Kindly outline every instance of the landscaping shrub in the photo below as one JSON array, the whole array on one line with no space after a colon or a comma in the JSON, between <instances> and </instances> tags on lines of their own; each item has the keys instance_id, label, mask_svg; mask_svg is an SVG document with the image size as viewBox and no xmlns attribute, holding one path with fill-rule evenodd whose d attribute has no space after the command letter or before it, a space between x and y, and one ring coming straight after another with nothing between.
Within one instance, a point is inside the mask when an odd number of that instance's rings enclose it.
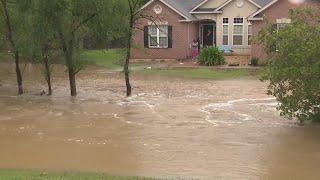
<instances>
[{"instance_id":1,"label":"landscaping shrub","mask_svg":"<svg viewBox=\"0 0 320 180\"><path fill-rule=\"evenodd\" d=\"M259 64L259 59L257 57L253 57L251 60L251 65L254 66L258 66Z\"/></svg>"},{"instance_id":2,"label":"landscaping shrub","mask_svg":"<svg viewBox=\"0 0 320 180\"><path fill-rule=\"evenodd\" d=\"M219 65L223 65L226 64L225 58L222 52L216 47L208 47L203 49L202 49L200 54L197 59L197 63L200 65L213 66Z\"/></svg>"},{"instance_id":3,"label":"landscaping shrub","mask_svg":"<svg viewBox=\"0 0 320 180\"><path fill-rule=\"evenodd\" d=\"M290 11L290 17L292 23L281 29L275 32L272 24L267 22L267 26L259 32L259 42L262 46L267 54L268 64L263 79L269 83L268 90L268 94L275 96L280 103L278 108L281 112L281 115L291 118L297 118L302 123L305 121L320 121L320 85L319 81L320 77L320 63L319 59L320 55L320 9L307 8L303 9L297 9ZM273 44L278 44L277 49L279 51L274 51Z\"/></svg>"}]
</instances>

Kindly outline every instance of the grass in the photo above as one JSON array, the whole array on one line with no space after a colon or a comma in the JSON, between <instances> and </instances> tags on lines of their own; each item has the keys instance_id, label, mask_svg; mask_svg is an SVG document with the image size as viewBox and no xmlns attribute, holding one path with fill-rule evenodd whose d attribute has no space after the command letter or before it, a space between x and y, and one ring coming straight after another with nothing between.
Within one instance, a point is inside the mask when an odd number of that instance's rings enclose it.
<instances>
[{"instance_id":1,"label":"grass","mask_svg":"<svg viewBox=\"0 0 320 180\"><path fill-rule=\"evenodd\" d=\"M194 69L159 69L155 68L151 69L144 69L149 66L148 64L141 63L139 64L131 64L130 68L133 73L142 75L151 76L158 76L183 78L204 79L213 79L218 80L239 78L244 77L248 77L257 74L251 72L247 69L229 69L223 70L215 68L202 68L202 67ZM122 70L122 61L124 60L125 54L124 49L111 49L109 50L87 50L82 53L80 57L82 61L89 65L96 65L101 66L107 69L116 70ZM0 62L7 60L6 55L0 52ZM60 61L63 63L63 60Z\"/></svg>"},{"instance_id":2,"label":"grass","mask_svg":"<svg viewBox=\"0 0 320 180\"><path fill-rule=\"evenodd\" d=\"M0 52L0 62L6 62L8 59L7 55L3 52Z\"/></svg>"},{"instance_id":3,"label":"grass","mask_svg":"<svg viewBox=\"0 0 320 180\"><path fill-rule=\"evenodd\" d=\"M87 62L88 64L92 64L102 66L108 69L118 69L122 68L121 61L124 59L125 53L123 49L111 49L109 50L88 50L82 53L81 58Z\"/></svg>"},{"instance_id":4,"label":"grass","mask_svg":"<svg viewBox=\"0 0 320 180\"><path fill-rule=\"evenodd\" d=\"M52 172L28 171L8 170L7 170L0 170L0 180L150 180L155 178L136 177L134 176L127 176L129 177L121 176L115 176L104 174L84 173L68 172L64 173Z\"/></svg>"},{"instance_id":5,"label":"grass","mask_svg":"<svg viewBox=\"0 0 320 180\"><path fill-rule=\"evenodd\" d=\"M206 79L214 79L219 80L237 78L250 76L253 74L249 70L245 69L240 69L220 70L212 68L182 69L145 69L148 65L142 63L138 64L131 64L131 70L136 74L151 76L157 76L174 77L183 78ZM122 49L111 49L109 50L91 50L85 51L82 55L83 59L90 64L98 65L104 67L108 69L115 69L122 70L121 60L123 60L125 56L125 51Z\"/></svg>"},{"instance_id":6,"label":"grass","mask_svg":"<svg viewBox=\"0 0 320 180\"><path fill-rule=\"evenodd\" d=\"M245 69L241 69L223 70L202 68L199 68L195 69L169 69L163 70L155 69L138 71L135 73L139 73L145 75L161 76L170 77L186 78L201 79L211 79L220 80L238 78L251 76L251 72L249 70Z\"/></svg>"}]
</instances>

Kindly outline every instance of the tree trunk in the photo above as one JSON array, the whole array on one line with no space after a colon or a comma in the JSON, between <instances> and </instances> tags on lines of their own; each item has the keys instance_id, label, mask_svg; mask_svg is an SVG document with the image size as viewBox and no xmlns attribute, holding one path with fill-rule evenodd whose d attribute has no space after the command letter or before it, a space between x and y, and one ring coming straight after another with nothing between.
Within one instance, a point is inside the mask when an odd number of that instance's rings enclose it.
<instances>
[{"instance_id":1,"label":"tree trunk","mask_svg":"<svg viewBox=\"0 0 320 180\"><path fill-rule=\"evenodd\" d=\"M76 86L76 77L75 66L73 62L73 58L72 53L73 53L71 48L69 48L67 53L66 60L67 65L68 69L69 79L70 88L71 96L75 97L77 95Z\"/></svg>"},{"instance_id":2,"label":"tree trunk","mask_svg":"<svg viewBox=\"0 0 320 180\"><path fill-rule=\"evenodd\" d=\"M47 95L50 96L52 95L52 91L51 78L51 69L49 59L49 45L47 44L43 46L42 55L42 62L44 66L45 70L45 77L47 84L48 88L48 92Z\"/></svg>"},{"instance_id":3,"label":"tree trunk","mask_svg":"<svg viewBox=\"0 0 320 180\"><path fill-rule=\"evenodd\" d=\"M48 87L48 95L50 96L52 95L52 91L51 78L51 71L49 62L48 58L45 58L44 62L45 62L46 79Z\"/></svg>"},{"instance_id":4,"label":"tree trunk","mask_svg":"<svg viewBox=\"0 0 320 180\"><path fill-rule=\"evenodd\" d=\"M69 77L70 88L71 96L75 97L77 95L76 84L76 76L75 65L73 57L73 41L70 41L69 44L69 48L67 49L66 60L67 65L68 69Z\"/></svg>"},{"instance_id":5,"label":"tree trunk","mask_svg":"<svg viewBox=\"0 0 320 180\"><path fill-rule=\"evenodd\" d=\"M17 79L18 89L18 94L21 95L24 93L23 89L22 76L21 71L19 65L19 52L17 51L13 54L15 54L15 67Z\"/></svg>"},{"instance_id":6,"label":"tree trunk","mask_svg":"<svg viewBox=\"0 0 320 180\"><path fill-rule=\"evenodd\" d=\"M12 27L8 10L7 4L7 0L1 0L2 6L3 6L5 22L7 27L7 37L11 45L12 51L13 53L14 51L15 65L15 69L17 78L18 90L18 94L20 95L24 93L23 90L22 76L21 71L19 65L19 51L18 51L14 41L13 38L13 34L12 36L13 30L12 32Z\"/></svg>"},{"instance_id":7,"label":"tree trunk","mask_svg":"<svg viewBox=\"0 0 320 180\"><path fill-rule=\"evenodd\" d=\"M74 68L68 68L69 74L69 80L70 86L71 96L75 97L77 95L76 84L76 74L73 69Z\"/></svg>"},{"instance_id":8,"label":"tree trunk","mask_svg":"<svg viewBox=\"0 0 320 180\"><path fill-rule=\"evenodd\" d=\"M132 40L133 28L133 14L130 18L130 28L128 33L127 46L127 51L126 60L124 66L125 81L126 85L126 93L128 97L131 96L132 92L132 88L130 82L129 70L129 66L131 55Z\"/></svg>"}]
</instances>

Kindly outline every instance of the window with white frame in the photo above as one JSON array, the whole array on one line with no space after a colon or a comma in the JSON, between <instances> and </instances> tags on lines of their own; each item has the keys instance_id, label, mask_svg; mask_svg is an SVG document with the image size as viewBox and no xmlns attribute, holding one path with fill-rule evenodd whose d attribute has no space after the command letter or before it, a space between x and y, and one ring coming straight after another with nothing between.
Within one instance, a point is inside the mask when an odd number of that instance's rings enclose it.
<instances>
[{"instance_id":1,"label":"window with white frame","mask_svg":"<svg viewBox=\"0 0 320 180\"><path fill-rule=\"evenodd\" d=\"M286 27L288 24L289 23L277 23L277 32L278 32L282 29Z\"/></svg>"},{"instance_id":2,"label":"window with white frame","mask_svg":"<svg viewBox=\"0 0 320 180\"><path fill-rule=\"evenodd\" d=\"M289 24L291 23L291 19L283 18L281 19L277 19L276 21L277 23L276 24L277 32L285 27Z\"/></svg>"},{"instance_id":3,"label":"window with white frame","mask_svg":"<svg viewBox=\"0 0 320 180\"><path fill-rule=\"evenodd\" d=\"M229 45L229 18L223 18L223 27L222 25L223 29L223 43L221 44L225 45Z\"/></svg>"},{"instance_id":4,"label":"window with white frame","mask_svg":"<svg viewBox=\"0 0 320 180\"><path fill-rule=\"evenodd\" d=\"M291 23L291 19L288 19L284 18L282 19L277 19L276 22L275 27L276 32L278 32L283 29L288 25ZM275 45L275 50L278 51L279 51L281 44L282 44L282 40L281 39L277 39L277 41Z\"/></svg>"},{"instance_id":5,"label":"window with white frame","mask_svg":"<svg viewBox=\"0 0 320 180\"><path fill-rule=\"evenodd\" d=\"M234 18L233 27L233 45L243 45L243 35L244 29L243 31L244 27L243 29L244 23L244 18Z\"/></svg>"},{"instance_id":6,"label":"window with white frame","mask_svg":"<svg viewBox=\"0 0 320 180\"><path fill-rule=\"evenodd\" d=\"M167 48L168 46L168 26L162 26L164 25L159 26L154 25L150 26L149 27L149 47L152 48Z\"/></svg>"},{"instance_id":7,"label":"window with white frame","mask_svg":"<svg viewBox=\"0 0 320 180\"><path fill-rule=\"evenodd\" d=\"M250 23L248 26L248 45L252 45L253 38L252 34L253 34L252 30L252 26Z\"/></svg>"}]
</instances>

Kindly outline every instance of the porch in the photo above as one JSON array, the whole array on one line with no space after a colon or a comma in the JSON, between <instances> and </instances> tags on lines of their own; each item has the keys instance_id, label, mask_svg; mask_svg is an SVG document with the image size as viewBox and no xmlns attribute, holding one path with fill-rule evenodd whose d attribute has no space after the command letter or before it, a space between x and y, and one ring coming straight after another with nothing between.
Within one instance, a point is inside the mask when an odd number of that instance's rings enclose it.
<instances>
[{"instance_id":1,"label":"porch","mask_svg":"<svg viewBox=\"0 0 320 180\"><path fill-rule=\"evenodd\" d=\"M202 20L198 21L199 31L199 36L198 38L200 46L200 49L207 47L213 46L218 47L222 49L225 49L222 47L226 46L232 51L224 54L226 61L229 66L246 66L250 65L251 61L251 45L246 45L245 46L243 41L242 43L244 44L243 45L233 45L233 41L231 38L230 33L231 35L229 26L227 29L227 32L222 32L226 29L225 28L215 21L214 20L204 19L206 20ZM242 41L245 40L244 35ZM228 34L227 36L224 34Z\"/></svg>"}]
</instances>

